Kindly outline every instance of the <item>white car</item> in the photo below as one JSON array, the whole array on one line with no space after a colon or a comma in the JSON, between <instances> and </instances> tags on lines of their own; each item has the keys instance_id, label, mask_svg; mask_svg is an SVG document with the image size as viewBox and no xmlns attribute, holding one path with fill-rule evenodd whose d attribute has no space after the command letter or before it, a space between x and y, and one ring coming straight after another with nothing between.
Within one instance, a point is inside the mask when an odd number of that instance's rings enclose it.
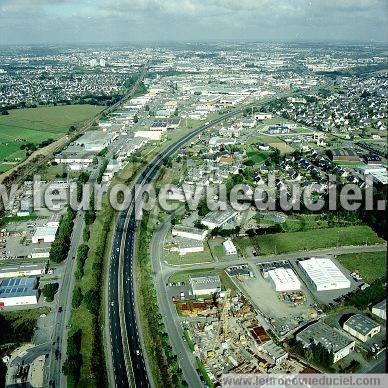
<instances>
[{"instance_id":1,"label":"white car","mask_svg":"<svg viewBox=\"0 0 388 388\"><path fill-rule=\"evenodd\" d=\"M135 353L136 353L137 356L141 355L140 354L140 350L137 349Z\"/></svg>"}]
</instances>

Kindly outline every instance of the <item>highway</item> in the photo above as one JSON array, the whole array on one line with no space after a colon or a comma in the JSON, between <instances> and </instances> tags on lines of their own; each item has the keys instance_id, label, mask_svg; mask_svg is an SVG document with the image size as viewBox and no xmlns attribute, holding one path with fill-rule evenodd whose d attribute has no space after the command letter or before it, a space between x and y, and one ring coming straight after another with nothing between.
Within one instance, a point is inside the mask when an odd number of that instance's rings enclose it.
<instances>
[{"instance_id":1,"label":"highway","mask_svg":"<svg viewBox=\"0 0 388 388\"><path fill-rule=\"evenodd\" d=\"M153 180L166 159L178 150L187 142L205 130L218 123L241 113L244 109L237 109L199 127L195 130L185 135L167 148L154 158L137 177L131 188L132 200L128 209L121 212L117 223L112 246L111 261L109 273L108 296L109 312L108 310L109 331L112 353L112 365L114 373L115 386L120 387L132 386L141 387L150 387L146 364L143 356L141 342L137 325L136 302L134 296L135 288L133 275L134 257L134 245L136 229L136 210L141 208L142 197L135 195L141 192L141 187ZM124 321L121 316L121 302ZM126 360L126 354L130 356L130 360ZM138 191L134 193L137 185ZM122 294L120 288L124 289Z\"/></svg>"}]
</instances>

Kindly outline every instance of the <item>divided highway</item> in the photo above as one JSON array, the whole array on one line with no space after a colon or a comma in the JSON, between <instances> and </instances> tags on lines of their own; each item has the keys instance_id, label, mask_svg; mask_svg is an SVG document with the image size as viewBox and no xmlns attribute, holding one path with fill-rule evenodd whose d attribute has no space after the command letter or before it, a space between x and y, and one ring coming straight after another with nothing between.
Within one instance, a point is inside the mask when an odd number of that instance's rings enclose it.
<instances>
[{"instance_id":1,"label":"divided highway","mask_svg":"<svg viewBox=\"0 0 388 388\"><path fill-rule=\"evenodd\" d=\"M108 298L109 310L108 314L110 339L111 343L113 371L115 380L115 386L120 387L134 386L139 387L146 387L150 386L145 363L138 330L135 304L133 271L134 265L134 245L136 229L135 212L140 206L142 200L141 196L132 195L130 206L120 213L113 240L108 289ZM131 190L132 194L140 194L141 187L153 181L166 159L180 149L183 145L206 129L240 113L244 110L239 108L206 124L187 134L163 151L149 164L145 168L132 185ZM130 365L126 365L126 353L130 358ZM139 185L138 193L134 193L136 185Z\"/></svg>"}]
</instances>

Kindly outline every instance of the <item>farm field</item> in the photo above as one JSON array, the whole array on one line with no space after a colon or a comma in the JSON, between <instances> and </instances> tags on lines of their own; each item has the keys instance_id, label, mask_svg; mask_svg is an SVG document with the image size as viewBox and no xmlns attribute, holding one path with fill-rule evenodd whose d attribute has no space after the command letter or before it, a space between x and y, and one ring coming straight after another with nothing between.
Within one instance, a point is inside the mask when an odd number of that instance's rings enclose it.
<instances>
[{"instance_id":1,"label":"farm field","mask_svg":"<svg viewBox=\"0 0 388 388\"><path fill-rule=\"evenodd\" d=\"M249 245L253 245L260 255L267 255L293 252L341 246L346 246L384 243L383 239L379 238L373 230L367 226L351 226L347 227L337 227L322 229L318 231L293 232L270 234L258 236L251 238L236 238L235 241L243 252Z\"/></svg>"},{"instance_id":2,"label":"farm field","mask_svg":"<svg viewBox=\"0 0 388 388\"><path fill-rule=\"evenodd\" d=\"M26 151L19 149L23 144L32 143L37 145L48 139L56 140L68 131L69 127L73 125L76 126L93 116L103 109L103 107L88 105L67 105L65 106L56 106L9 110L9 115L0 116L0 172L6 171L26 158Z\"/></svg>"}]
</instances>

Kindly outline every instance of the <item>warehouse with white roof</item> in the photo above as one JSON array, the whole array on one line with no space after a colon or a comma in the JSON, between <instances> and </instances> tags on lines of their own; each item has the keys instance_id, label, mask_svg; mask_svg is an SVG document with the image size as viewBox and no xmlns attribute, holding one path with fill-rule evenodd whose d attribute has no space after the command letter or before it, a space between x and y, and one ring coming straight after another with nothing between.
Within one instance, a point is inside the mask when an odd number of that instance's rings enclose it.
<instances>
[{"instance_id":1,"label":"warehouse with white roof","mask_svg":"<svg viewBox=\"0 0 388 388\"><path fill-rule=\"evenodd\" d=\"M208 233L208 230L191 227L186 226L182 225L177 225L172 228L172 235L189 239L201 241L204 241Z\"/></svg>"},{"instance_id":2,"label":"warehouse with white roof","mask_svg":"<svg viewBox=\"0 0 388 388\"><path fill-rule=\"evenodd\" d=\"M279 267L281 268L272 269L268 271L268 276L269 276L274 287L275 291L280 292L293 291L300 290L301 284L299 280L293 270L290 268Z\"/></svg>"},{"instance_id":3,"label":"warehouse with white roof","mask_svg":"<svg viewBox=\"0 0 388 388\"><path fill-rule=\"evenodd\" d=\"M330 258L313 258L315 257L298 262L302 270L307 276L307 277L310 282L314 287L316 291L323 291L345 289L350 288L351 284L349 279L347 278Z\"/></svg>"}]
</instances>

